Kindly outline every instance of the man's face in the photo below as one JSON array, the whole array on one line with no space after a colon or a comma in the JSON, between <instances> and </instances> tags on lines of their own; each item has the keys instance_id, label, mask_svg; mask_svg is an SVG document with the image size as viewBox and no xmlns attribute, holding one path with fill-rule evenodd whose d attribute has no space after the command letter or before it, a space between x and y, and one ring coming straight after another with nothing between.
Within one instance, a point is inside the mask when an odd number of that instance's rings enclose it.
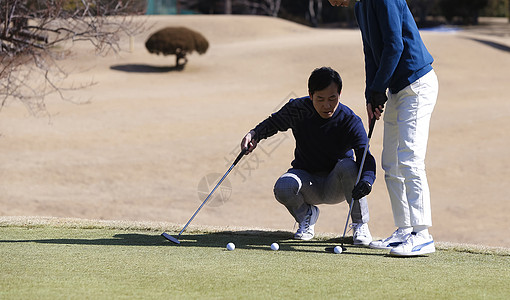
<instances>
[{"instance_id":1,"label":"man's face","mask_svg":"<svg viewBox=\"0 0 510 300\"><path fill-rule=\"evenodd\" d=\"M348 7L349 5L349 0L329 0L330 4L333 6L337 6Z\"/></svg>"},{"instance_id":2,"label":"man's face","mask_svg":"<svg viewBox=\"0 0 510 300\"><path fill-rule=\"evenodd\" d=\"M310 94L310 98L312 99L313 106L317 112L322 118L327 119L332 117L337 108L339 104L339 100L340 94L338 91L338 86L333 81L329 86L324 89L319 91L315 91L313 95Z\"/></svg>"}]
</instances>

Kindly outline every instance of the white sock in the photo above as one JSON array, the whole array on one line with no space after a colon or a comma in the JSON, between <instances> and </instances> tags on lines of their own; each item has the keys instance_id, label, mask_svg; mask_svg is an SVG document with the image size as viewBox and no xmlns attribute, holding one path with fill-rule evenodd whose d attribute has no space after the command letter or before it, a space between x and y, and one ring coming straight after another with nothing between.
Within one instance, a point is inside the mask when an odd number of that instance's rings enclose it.
<instances>
[{"instance_id":1,"label":"white sock","mask_svg":"<svg viewBox=\"0 0 510 300\"><path fill-rule=\"evenodd\" d=\"M413 228L414 227L398 227L398 230L405 233L406 234L408 234L412 232Z\"/></svg>"},{"instance_id":2,"label":"white sock","mask_svg":"<svg viewBox=\"0 0 510 300\"><path fill-rule=\"evenodd\" d=\"M418 235L425 237L429 237L428 226L422 225L418 225L420 226L415 226L413 227L413 231Z\"/></svg>"}]
</instances>

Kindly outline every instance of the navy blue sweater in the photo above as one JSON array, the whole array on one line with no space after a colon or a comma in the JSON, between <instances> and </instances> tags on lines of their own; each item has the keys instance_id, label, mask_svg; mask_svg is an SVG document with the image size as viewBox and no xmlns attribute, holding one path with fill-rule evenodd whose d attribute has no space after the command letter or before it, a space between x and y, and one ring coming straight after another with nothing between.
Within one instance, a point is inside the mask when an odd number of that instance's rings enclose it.
<instances>
[{"instance_id":1,"label":"navy blue sweater","mask_svg":"<svg viewBox=\"0 0 510 300\"><path fill-rule=\"evenodd\" d=\"M365 95L367 99L371 91L385 92L388 87L392 93L396 93L432 70L433 58L427 50L420 36L417 26L405 0L362 0L355 5L355 12L358 24L361 30L365 57L366 85Z\"/></svg>"},{"instance_id":2,"label":"navy blue sweater","mask_svg":"<svg viewBox=\"0 0 510 300\"><path fill-rule=\"evenodd\" d=\"M330 172L334 167L339 159L348 158L354 159L353 152L356 156L356 162L360 165L364 149L368 139L361 119L348 107L340 103L331 118L324 119L315 111L311 98L307 97L292 99L278 111L274 113L255 127L255 139L259 140L267 138L279 132L291 129L296 142L295 157L291 164L293 168L302 169L311 173ZM375 173L376 165L373 157L368 150L365 161L361 179L373 184L375 180Z\"/></svg>"}]
</instances>

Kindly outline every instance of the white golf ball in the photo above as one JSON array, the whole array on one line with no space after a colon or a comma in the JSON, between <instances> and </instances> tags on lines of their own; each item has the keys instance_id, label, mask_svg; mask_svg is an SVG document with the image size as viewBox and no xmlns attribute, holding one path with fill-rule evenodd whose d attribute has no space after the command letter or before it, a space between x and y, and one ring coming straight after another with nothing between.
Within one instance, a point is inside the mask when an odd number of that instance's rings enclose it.
<instances>
[{"instance_id":1,"label":"white golf ball","mask_svg":"<svg viewBox=\"0 0 510 300\"><path fill-rule=\"evenodd\" d=\"M233 251L235 248L235 244L231 242L229 242L226 247L228 249L226 250Z\"/></svg>"},{"instance_id":2,"label":"white golf ball","mask_svg":"<svg viewBox=\"0 0 510 300\"><path fill-rule=\"evenodd\" d=\"M342 253L342 248L339 246L335 246L333 250L334 252L334 253L338 254Z\"/></svg>"},{"instance_id":3,"label":"white golf ball","mask_svg":"<svg viewBox=\"0 0 510 300\"><path fill-rule=\"evenodd\" d=\"M276 243L272 243L271 245L271 249L275 251L279 250L279 244L275 242Z\"/></svg>"}]
</instances>

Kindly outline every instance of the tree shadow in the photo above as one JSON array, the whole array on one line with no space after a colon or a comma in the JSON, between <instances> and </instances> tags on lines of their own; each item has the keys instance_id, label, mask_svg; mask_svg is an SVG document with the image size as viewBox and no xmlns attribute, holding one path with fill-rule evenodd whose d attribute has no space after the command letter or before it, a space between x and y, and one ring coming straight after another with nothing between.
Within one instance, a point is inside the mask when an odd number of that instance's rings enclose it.
<instances>
[{"instance_id":1,"label":"tree shadow","mask_svg":"<svg viewBox=\"0 0 510 300\"><path fill-rule=\"evenodd\" d=\"M122 246L159 246L164 245L163 238L158 235L142 234L115 234L112 238L96 239L69 238L55 239L37 239L15 240L0 240L0 244L3 243L31 243L52 244L75 245L99 245Z\"/></svg>"},{"instance_id":2,"label":"tree shadow","mask_svg":"<svg viewBox=\"0 0 510 300\"><path fill-rule=\"evenodd\" d=\"M184 70L184 65L174 66L154 66L143 64L126 64L122 65L116 65L110 66L110 69L118 71L133 73L164 73Z\"/></svg>"},{"instance_id":3,"label":"tree shadow","mask_svg":"<svg viewBox=\"0 0 510 300\"><path fill-rule=\"evenodd\" d=\"M510 52L510 47L506 45L499 43L487 40L480 39L474 38L467 38L469 39L483 44L505 52Z\"/></svg>"}]
</instances>

